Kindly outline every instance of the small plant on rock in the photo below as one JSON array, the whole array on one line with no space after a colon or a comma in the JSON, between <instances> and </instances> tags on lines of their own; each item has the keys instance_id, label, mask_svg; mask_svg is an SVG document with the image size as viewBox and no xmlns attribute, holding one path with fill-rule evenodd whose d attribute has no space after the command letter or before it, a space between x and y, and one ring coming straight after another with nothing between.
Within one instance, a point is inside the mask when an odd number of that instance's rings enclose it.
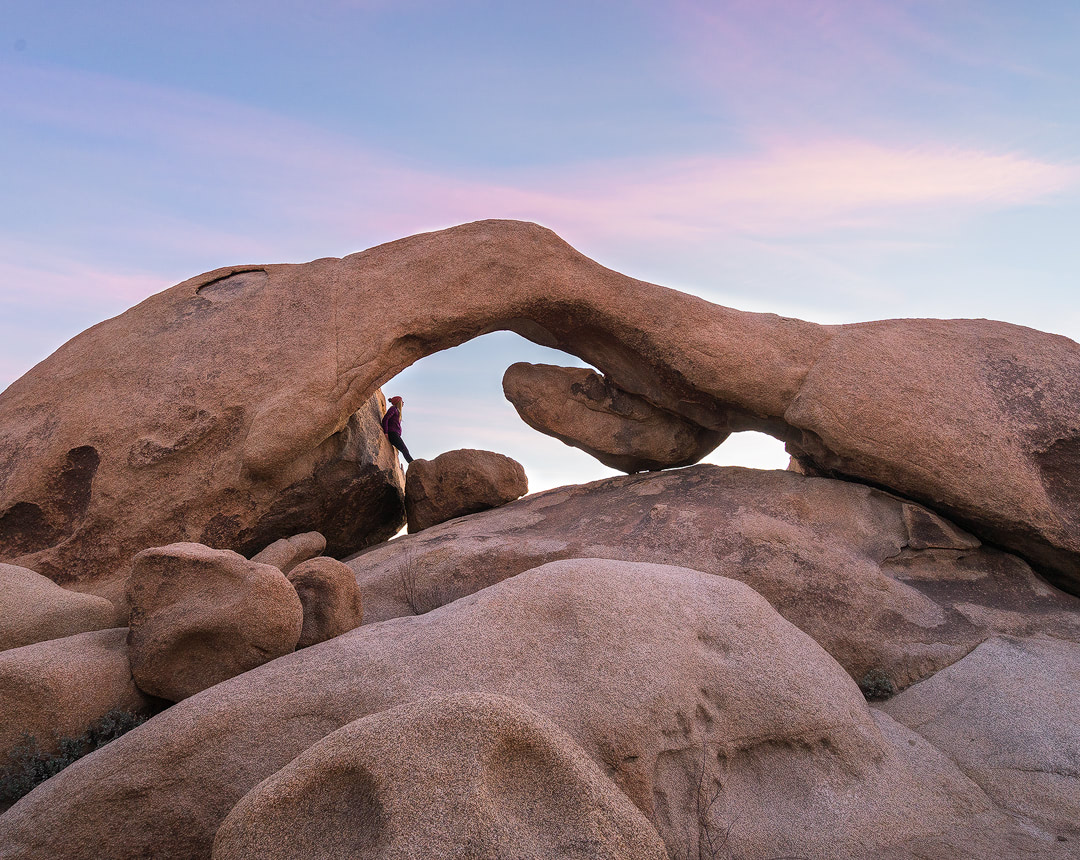
<instances>
[{"instance_id":1,"label":"small plant on rock","mask_svg":"<svg viewBox=\"0 0 1080 860\"><path fill-rule=\"evenodd\" d=\"M897 691L893 682L885 673L879 670L869 670L858 683L865 698L870 701L887 699L894 695Z\"/></svg>"},{"instance_id":2,"label":"small plant on rock","mask_svg":"<svg viewBox=\"0 0 1080 860\"><path fill-rule=\"evenodd\" d=\"M19 744L9 752L7 764L0 770L0 803L5 805L13 803L44 781L55 775L78 759L103 746L144 722L147 716L119 710L113 710L91 724L80 737L60 739L57 752L43 751L37 738L27 733L23 735Z\"/></svg>"}]
</instances>

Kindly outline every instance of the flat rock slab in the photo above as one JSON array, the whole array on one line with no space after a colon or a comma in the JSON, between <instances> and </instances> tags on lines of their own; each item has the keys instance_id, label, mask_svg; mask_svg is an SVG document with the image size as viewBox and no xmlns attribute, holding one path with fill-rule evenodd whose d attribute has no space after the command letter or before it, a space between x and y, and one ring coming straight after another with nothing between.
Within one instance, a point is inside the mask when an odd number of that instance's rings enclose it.
<instances>
[{"instance_id":1,"label":"flat rock slab","mask_svg":"<svg viewBox=\"0 0 1080 860\"><path fill-rule=\"evenodd\" d=\"M760 593L785 617L815 638L859 681L870 672L885 674L899 689L959 659L985 639L996 634L1025 635L1041 632L1080 642L1080 600L1051 587L1018 558L989 547L926 508L863 485L787 472L700 465L678 470L616 478L544 492L462 520L445 523L376 547L350 560L364 596L367 624L391 617L425 612L542 563L564 558L594 557L673 564L744 581Z\"/></svg>"},{"instance_id":2,"label":"flat rock slab","mask_svg":"<svg viewBox=\"0 0 1080 860\"><path fill-rule=\"evenodd\" d=\"M1075 852L1080 849L1080 644L1055 639L1001 637L988 640L963 659L883 704L880 708L940 748L1001 807L1039 822L1068 841Z\"/></svg>"}]
</instances>

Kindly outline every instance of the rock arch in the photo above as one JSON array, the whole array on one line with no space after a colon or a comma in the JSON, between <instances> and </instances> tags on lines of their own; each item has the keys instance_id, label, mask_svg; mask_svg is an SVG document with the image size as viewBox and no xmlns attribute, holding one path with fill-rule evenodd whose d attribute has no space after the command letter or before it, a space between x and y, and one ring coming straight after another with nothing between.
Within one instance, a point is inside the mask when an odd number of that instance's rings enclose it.
<instances>
[{"instance_id":1,"label":"rock arch","mask_svg":"<svg viewBox=\"0 0 1080 860\"><path fill-rule=\"evenodd\" d=\"M33 504L66 451L89 444L102 453L95 489L79 529L65 542L19 562L48 569L79 559L95 578L114 575L137 548L182 539L195 520L229 512L221 543L239 539L285 489L309 475L354 415L395 374L421 357L500 328L580 356L625 391L719 434L738 429L762 430L784 440L806 469L866 481L932 505L981 536L1027 556L1062 587L1080 590L1080 536L1073 527L1080 504L1075 481L1044 477L1076 473L1080 432L1080 346L1065 338L986 320L899 320L830 327L773 315L741 312L619 274L592 261L541 226L513 221L482 221L388 243L357 254L304 264L228 267L185 281L73 339L0 395L0 515L18 503ZM129 449L148 442L176 451L140 471L127 463ZM156 498L135 537L121 539L126 509Z\"/></svg>"}]
</instances>

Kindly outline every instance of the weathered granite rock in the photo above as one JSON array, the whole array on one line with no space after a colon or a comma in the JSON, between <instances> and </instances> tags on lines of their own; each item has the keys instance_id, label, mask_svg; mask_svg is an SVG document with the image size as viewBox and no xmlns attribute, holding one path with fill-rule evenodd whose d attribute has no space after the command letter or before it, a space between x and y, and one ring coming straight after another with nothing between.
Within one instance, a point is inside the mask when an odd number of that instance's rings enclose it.
<instances>
[{"instance_id":1,"label":"weathered granite rock","mask_svg":"<svg viewBox=\"0 0 1080 860\"><path fill-rule=\"evenodd\" d=\"M744 581L764 596L786 618L813 637L859 681L869 672L882 672L901 688L959 659L984 639L997 634L1028 635L1040 632L1080 642L1080 600L1050 587L1020 559L986 546L926 509L864 485L793 473L702 465L666 472L615 478L544 492L462 520L446 523L371 549L349 560L363 592L366 623L427 611L543 563L563 558L598 557L679 565Z\"/></svg>"},{"instance_id":2,"label":"weathered granite rock","mask_svg":"<svg viewBox=\"0 0 1080 860\"><path fill-rule=\"evenodd\" d=\"M1080 849L1080 686L1080 645L1055 639L1001 637L986 641L964 658L880 706L883 710L944 752L1001 807L1027 819L1034 820L1070 844L1074 852Z\"/></svg>"},{"instance_id":3,"label":"weathered granite rock","mask_svg":"<svg viewBox=\"0 0 1080 860\"><path fill-rule=\"evenodd\" d=\"M150 700L136 688L128 662L125 627L81 633L69 637L35 643L0 653L0 767L6 764L8 752L20 744L24 734L34 736L42 750L54 751L62 738L80 737L92 723L114 710L143 713L150 709Z\"/></svg>"},{"instance_id":4,"label":"weathered granite rock","mask_svg":"<svg viewBox=\"0 0 1080 860\"><path fill-rule=\"evenodd\" d=\"M295 649L305 616L299 596L284 574L276 567L252 562L229 550L215 550L200 544L180 543L146 550L136 556L128 590L131 611L128 641L132 671L139 687L147 693L176 702Z\"/></svg>"},{"instance_id":5,"label":"weathered granite rock","mask_svg":"<svg viewBox=\"0 0 1080 860\"><path fill-rule=\"evenodd\" d=\"M295 265L227 267L188 280L79 335L0 394L0 557L57 578L78 569L88 578L109 577L138 549L184 538L252 553L274 539L311 527L327 536L331 556L394 532L385 518L373 527L351 511L337 519L354 531L343 539L317 515L346 488L356 505L373 498L382 518L398 496L393 451L375 428L378 387L417 359L497 329L511 329L539 343L575 353L625 391L718 433L756 428L785 440L793 454L814 468L883 485L936 509L980 537L1022 554L1067 588L1080 591L1080 345L1063 337L987 320L899 320L829 327L772 315L739 312L607 270L538 225L508 221L484 221L400 240L346 257ZM350 416L363 407L361 438L378 448L374 458L346 458ZM358 494L367 474L376 484Z\"/></svg>"},{"instance_id":6,"label":"weathered granite rock","mask_svg":"<svg viewBox=\"0 0 1080 860\"><path fill-rule=\"evenodd\" d=\"M643 398L621 390L611 381L587 369L528 364L523 362L509 367L503 377L503 391L522 419L535 429L585 451L609 467L630 473L690 465L697 462L723 441L728 434L706 429L682 417L656 407Z\"/></svg>"},{"instance_id":7,"label":"weathered granite rock","mask_svg":"<svg viewBox=\"0 0 1080 860\"><path fill-rule=\"evenodd\" d=\"M527 477L522 466L510 457L494 452L471 449L460 449L443 453L432 460L416 459L409 465L405 489L405 502L409 532L415 532L454 518L489 509L517 499L528 491Z\"/></svg>"},{"instance_id":8,"label":"weathered granite rock","mask_svg":"<svg viewBox=\"0 0 1080 860\"><path fill-rule=\"evenodd\" d=\"M13 565L0 564L0 651L34 643L112 627L116 623L117 609L110 601L93 595L74 592L56 585L52 580L31 570Z\"/></svg>"},{"instance_id":9,"label":"weathered granite rock","mask_svg":"<svg viewBox=\"0 0 1080 860\"><path fill-rule=\"evenodd\" d=\"M352 570L341 562L327 557L317 557L301 563L288 574L288 579L295 589L303 606L303 624L297 648L302 648L333 638L360 626L363 616L361 593Z\"/></svg>"},{"instance_id":10,"label":"weathered granite rock","mask_svg":"<svg viewBox=\"0 0 1080 860\"><path fill-rule=\"evenodd\" d=\"M997 811L984 793L926 744L884 716L873 719L856 685L824 651L746 586L728 579L669 567L593 560L547 564L422 616L397 619L357 630L276 660L183 701L42 785L0 817L0 858L138 856L150 853L159 858L206 856L221 822L246 793L331 732L365 716L435 695L482 692L521 700L572 738L659 831L669 852L679 857L699 844L704 832L728 833L730 852L740 856L877 857L909 842L936 839L949 845L952 858L979 858L1026 843L1046 841L1047 834ZM708 806L705 825L694 797L700 786L718 798Z\"/></svg>"},{"instance_id":11,"label":"weathered granite rock","mask_svg":"<svg viewBox=\"0 0 1080 860\"><path fill-rule=\"evenodd\" d=\"M308 560L322 555L326 547L326 539L319 532L308 532L287 538L282 538L269 545L251 558L253 562L273 565L286 574L299 564Z\"/></svg>"},{"instance_id":12,"label":"weathered granite rock","mask_svg":"<svg viewBox=\"0 0 1080 860\"><path fill-rule=\"evenodd\" d=\"M669 860L664 844L648 821L564 732L514 699L477 693L426 699L362 718L327 736L247 794L221 824L214 841L213 860L283 860L346 857L382 858L419 857L435 860L468 857L477 860L546 860L563 857L584 860Z\"/></svg>"}]
</instances>

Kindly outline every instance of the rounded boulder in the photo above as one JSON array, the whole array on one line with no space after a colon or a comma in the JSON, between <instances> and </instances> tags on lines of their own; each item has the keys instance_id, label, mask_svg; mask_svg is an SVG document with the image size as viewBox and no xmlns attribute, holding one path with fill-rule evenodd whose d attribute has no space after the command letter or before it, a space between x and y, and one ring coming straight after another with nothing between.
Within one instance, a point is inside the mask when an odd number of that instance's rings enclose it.
<instances>
[{"instance_id":1,"label":"rounded boulder","mask_svg":"<svg viewBox=\"0 0 1080 860\"><path fill-rule=\"evenodd\" d=\"M411 463L406 476L405 505L409 532L413 533L454 518L500 506L521 497L528 491L527 477L521 464L506 456L495 452L472 449L459 449L446 452L431 460L418 459Z\"/></svg>"},{"instance_id":2,"label":"rounded boulder","mask_svg":"<svg viewBox=\"0 0 1080 860\"><path fill-rule=\"evenodd\" d=\"M288 579L295 589L303 606L303 627L296 648L303 648L338 636L361 625L363 617L362 598L355 575L349 567L337 560L327 557L317 557L297 565L288 575Z\"/></svg>"},{"instance_id":3,"label":"rounded boulder","mask_svg":"<svg viewBox=\"0 0 1080 860\"><path fill-rule=\"evenodd\" d=\"M107 599L93 595L71 591L60 586L47 577L27 568L8 564L0 564L0 651L114 626L117 614L114 605Z\"/></svg>"},{"instance_id":4,"label":"rounded boulder","mask_svg":"<svg viewBox=\"0 0 1080 860\"><path fill-rule=\"evenodd\" d=\"M128 639L132 671L141 690L176 702L296 649L303 623L303 606L293 586L278 568L250 561L234 552L191 543L179 543L143 551L136 556L127 592L132 609Z\"/></svg>"},{"instance_id":5,"label":"rounded boulder","mask_svg":"<svg viewBox=\"0 0 1080 860\"><path fill-rule=\"evenodd\" d=\"M656 829L569 736L516 699L473 693L427 699L362 718L327 736L247 794L223 822L214 841L213 860L364 857L373 860L408 857L448 860L465 856L479 860L544 860L556 857L577 860L665 860L668 855Z\"/></svg>"}]
</instances>

